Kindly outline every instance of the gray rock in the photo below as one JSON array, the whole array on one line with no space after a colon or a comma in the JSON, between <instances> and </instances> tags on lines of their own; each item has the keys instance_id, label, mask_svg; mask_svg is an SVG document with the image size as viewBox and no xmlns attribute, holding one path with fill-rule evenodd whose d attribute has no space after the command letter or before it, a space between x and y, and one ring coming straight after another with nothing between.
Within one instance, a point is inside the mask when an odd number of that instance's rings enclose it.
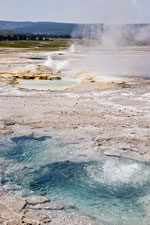
<instances>
[{"instance_id":1,"label":"gray rock","mask_svg":"<svg viewBox=\"0 0 150 225\"><path fill-rule=\"evenodd\" d=\"M28 197L25 199L28 205L32 205L43 204L51 201L50 200L48 197L42 196L31 196L29 197Z\"/></svg>"},{"instance_id":2,"label":"gray rock","mask_svg":"<svg viewBox=\"0 0 150 225\"><path fill-rule=\"evenodd\" d=\"M28 207L29 209L36 210L61 210L65 208L66 207L62 204L55 201L50 201L52 202L48 202L46 203L33 205L33 203L31 206L31 203Z\"/></svg>"},{"instance_id":3,"label":"gray rock","mask_svg":"<svg viewBox=\"0 0 150 225\"><path fill-rule=\"evenodd\" d=\"M20 198L15 198L15 197L10 195L10 194L4 192L0 192L0 204L6 203L5 204L6 206L16 212L21 212L24 207L25 209L26 203L26 201Z\"/></svg>"}]
</instances>

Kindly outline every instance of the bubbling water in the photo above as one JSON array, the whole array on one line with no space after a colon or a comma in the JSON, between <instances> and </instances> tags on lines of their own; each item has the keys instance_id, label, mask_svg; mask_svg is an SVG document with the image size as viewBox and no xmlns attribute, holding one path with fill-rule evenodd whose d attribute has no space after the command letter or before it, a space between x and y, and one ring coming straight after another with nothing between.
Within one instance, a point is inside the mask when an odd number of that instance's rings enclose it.
<instances>
[{"instance_id":1,"label":"bubbling water","mask_svg":"<svg viewBox=\"0 0 150 225\"><path fill-rule=\"evenodd\" d=\"M46 195L55 200L65 203L70 203L82 213L90 216L96 220L100 221L104 224L108 225L127 225L136 224L145 225L149 224L150 215L147 213L150 207L150 165L122 158L107 157L102 155L98 155L91 160L91 155L86 154L83 158L80 154L81 150L78 144L67 144L55 141L52 137L47 136L37 137L33 135L28 136L14 137L7 140L5 139L1 142L0 155L0 159L4 161L0 166L0 181L6 191L10 191L11 186L11 192L16 193L18 189L21 190L24 196L32 194L42 195Z\"/></svg>"},{"instance_id":2,"label":"bubbling water","mask_svg":"<svg viewBox=\"0 0 150 225\"><path fill-rule=\"evenodd\" d=\"M133 162L129 164L127 164L123 162L118 160L114 160L110 159L105 162L103 166L101 166L101 164L96 165L92 165L87 168L88 174L91 178L98 182L113 184L122 183L130 183L132 179L132 183L139 183L143 184L145 180L145 177L150 176L150 172L148 171L144 171L144 177L143 175L143 171L141 174L142 169L142 165L138 163Z\"/></svg>"}]
</instances>

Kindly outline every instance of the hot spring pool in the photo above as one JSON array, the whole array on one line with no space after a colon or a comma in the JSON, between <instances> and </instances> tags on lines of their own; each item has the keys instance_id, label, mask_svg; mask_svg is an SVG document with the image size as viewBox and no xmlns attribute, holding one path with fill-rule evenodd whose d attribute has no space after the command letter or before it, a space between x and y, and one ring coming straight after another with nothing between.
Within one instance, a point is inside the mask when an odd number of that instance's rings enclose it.
<instances>
[{"instance_id":1,"label":"hot spring pool","mask_svg":"<svg viewBox=\"0 0 150 225\"><path fill-rule=\"evenodd\" d=\"M16 194L20 193L24 196L32 194L44 195L48 196L52 199L61 202L74 205L74 207L82 213L90 216L96 220L100 221L104 224L113 225L127 225L136 224L145 225L150 224L150 165L123 158L116 158L99 155L92 159L91 157L75 154L76 148L74 145L57 142L50 136L35 137L32 135L27 136L13 137L8 136L1 137L0 142L0 181L5 190Z\"/></svg>"},{"instance_id":2,"label":"hot spring pool","mask_svg":"<svg viewBox=\"0 0 150 225\"><path fill-rule=\"evenodd\" d=\"M63 90L67 88L76 84L77 84L77 81L73 80L22 80L24 81L19 81L19 87L29 89L46 90Z\"/></svg>"}]
</instances>

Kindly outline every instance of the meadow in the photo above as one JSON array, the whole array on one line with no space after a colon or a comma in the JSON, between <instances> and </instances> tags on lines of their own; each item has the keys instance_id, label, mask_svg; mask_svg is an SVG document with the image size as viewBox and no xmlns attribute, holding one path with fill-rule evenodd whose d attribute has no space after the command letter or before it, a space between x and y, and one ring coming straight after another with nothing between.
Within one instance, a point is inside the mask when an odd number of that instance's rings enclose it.
<instances>
[{"instance_id":1,"label":"meadow","mask_svg":"<svg viewBox=\"0 0 150 225\"><path fill-rule=\"evenodd\" d=\"M16 41L0 41L0 48L17 48L19 49L24 48L25 50L34 51L52 51L63 50L69 47L71 41L66 39L51 39L47 41L31 41L33 40L25 41L20 40Z\"/></svg>"}]
</instances>

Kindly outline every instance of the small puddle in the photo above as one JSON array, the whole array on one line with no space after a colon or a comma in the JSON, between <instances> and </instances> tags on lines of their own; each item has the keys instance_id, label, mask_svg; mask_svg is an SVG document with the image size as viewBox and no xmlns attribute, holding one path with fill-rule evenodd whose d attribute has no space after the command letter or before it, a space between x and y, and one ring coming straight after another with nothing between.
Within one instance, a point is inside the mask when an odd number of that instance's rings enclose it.
<instances>
[{"instance_id":1,"label":"small puddle","mask_svg":"<svg viewBox=\"0 0 150 225\"><path fill-rule=\"evenodd\" d=\"M2 186L8 191L15 193L22 191L22 195L26 196L31 194L44 195L48 196L52 199L68 204L69 203L73 205L82 213L90 216L96 220L109 225L127 225L136 224L145 225L149 224L150 218L150 165L132 160L121 158L113 158L100 155L92 159L88 156L84 157L76 153L78 146L57 142L50 136L35 137L33 134L28 136L12 137L4 137L0 143L0 181Z\"/></svg>"},{"instance_id":2,"label":"small puddle","mask_svg":"<svg viewBox=\"0 0 150 225\"><path fill-rule=\"evenodd\" d=\"M45 58L43 57L29 57L26 59L35 60L45 60Z\"/></svg>"}]
</instances>

